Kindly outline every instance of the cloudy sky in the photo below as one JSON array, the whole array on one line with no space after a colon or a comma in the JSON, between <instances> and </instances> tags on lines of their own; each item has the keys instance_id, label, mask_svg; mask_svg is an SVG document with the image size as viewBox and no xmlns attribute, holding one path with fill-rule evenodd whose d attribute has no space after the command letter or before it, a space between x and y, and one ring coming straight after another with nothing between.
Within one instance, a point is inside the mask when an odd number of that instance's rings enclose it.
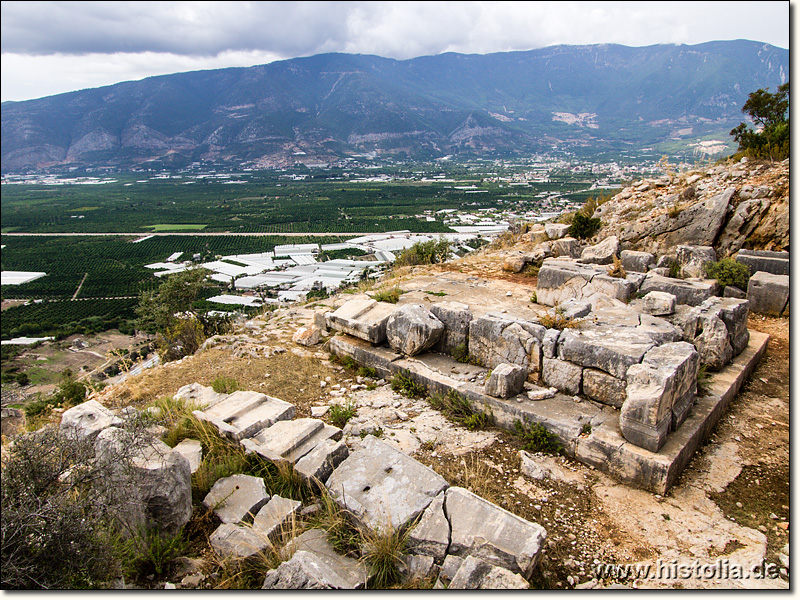
<instances>
[{"instance_id":1,"label":"cloudy sky","mask_svg":"<svg viewBox=\"0 0 800 600\"><path fill-rule=\"evenodd\" d=\"M789 49L790 1L669 2L548 2L500 1L306 2L48 1L3 0L2 5L2 90L2 100L23 100L162 74L236 66L247 66L326 52L362 53L402 59L445 52L480 53L533 49L558 44L618 43L636 47L659 43L695 44L713 40L750 39Z\"/></svg>"}]
</instances>

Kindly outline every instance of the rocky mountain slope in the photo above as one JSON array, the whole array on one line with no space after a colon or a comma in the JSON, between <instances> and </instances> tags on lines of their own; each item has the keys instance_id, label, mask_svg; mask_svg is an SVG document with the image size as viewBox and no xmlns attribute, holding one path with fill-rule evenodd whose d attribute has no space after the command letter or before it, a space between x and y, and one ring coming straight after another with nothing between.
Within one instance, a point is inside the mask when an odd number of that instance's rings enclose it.
<instances>
[{"instance_id":1,"label":"rocky mountain slope","mask_svg":"<svg viewBox=\"0 0 800 600\"><path fill-rule=\"evenodd\" d=\"M742 120L740 110L750 91L782 84L788 77L789 51L759 43L739 40L687 46L663 45L635 48L616 45L559 46L530 51L479 55L448 54L398 61L373 56L330 54L277 62L267 65L176 74L2 105L2 171L9 172L67 165L78 166L179 166L198 160L277 166L320 163L362 153L403 158L437 158L447 154L488 155L559 149L585 155L667 150L690 155L694 145L709 139L729 140L728 132Z\"/></svg>"}]
</instances>

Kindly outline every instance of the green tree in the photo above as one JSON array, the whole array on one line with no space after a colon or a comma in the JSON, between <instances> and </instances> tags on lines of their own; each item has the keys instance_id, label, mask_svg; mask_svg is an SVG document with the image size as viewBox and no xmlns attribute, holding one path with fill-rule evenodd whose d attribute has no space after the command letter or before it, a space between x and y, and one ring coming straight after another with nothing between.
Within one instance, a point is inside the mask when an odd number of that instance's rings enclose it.
<instances>
[{"instance_id":1,"label":"green tree","mask_svg":"<svg viewBox=\"0 0 800 600\"><path fill-rule=\"evenodd\" d=\"M138 329L153 332L162 332L174 325L178 317L196 317L195 312L192 308L192 304L199 298L209 271L203 268L193 268L168 277L156 290L142 293L139 304L135 310L138 318L136 324Z\"/></svg>"},{"instance_id":2,"label":"green tree","mask_svg":"<svg viewBox=\"0 0 800 600\"><path fill-rule=\"evenodd\" d=\"M757 130L751 129L747 124L742 123L730 132L734 139L739 145L739 151L754 158L767 158L771 160L781 160L789 156L789 81L777 87L777 93L771 93L766 89L760 89L750 94L748 99L742 108L742 112L746 113L756 126Z\"/></svg>"}]
</instances>

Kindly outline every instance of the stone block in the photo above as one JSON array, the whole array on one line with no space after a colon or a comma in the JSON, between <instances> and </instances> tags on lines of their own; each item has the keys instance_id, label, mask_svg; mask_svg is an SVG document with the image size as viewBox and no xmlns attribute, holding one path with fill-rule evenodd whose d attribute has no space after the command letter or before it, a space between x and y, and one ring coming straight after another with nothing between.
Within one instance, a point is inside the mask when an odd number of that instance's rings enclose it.
<instances>
[{"instance_id":1,"label":"stone block","mask_svg":"<svg viewBox=\"0 0 800 600\"><path fill-rule=\"evenodd\" d=\"M684 277L703 277L704 273L704 266L717 260L716 252L712 246L702 246L678 245L676 249L676 259L682 270Z\"/></svg>"},{"instance_id":2,"label":"stone block","mask_svg":"<svg viewBox=\"0 0 800 600\"><path fill-rule=\"evenodd\" d=\"M109 427L120 427L124 421L96 400L88 400L65 411L62 415L60 426L60 431L71 431L81 440L94 440L100 432Z\"/></svg>"},{"instance_id":3,"label":"stone block","mask_svg":"<svg viewBox=\"0 0 800 600\"><path fill-rule=\"evenodd\" d=\"M528 372L525 368L507 363L503 363L494 368L488 378L485 385L485 393L490 396L501 398L509 398L522 393Z\"/></svg>"},{"instance_id":4,"label":"stone block","mask_svg":"<svg viewBox=\"0 0 800 600\"><path fill-rule=\"evenodd\" d=\"M565 237L551 242L551 248L552 256L557 258L564 257L575 259L579 258L581 254L581 245L577 239L570 237Z\"/></svg>"},{"instance_id":5,"label":"stone block","mask_svg":"<svg viewBox=\"0 0 800 600\"><path fill-rule=\"evenodd\" d=\"M562 330L552 329L548 329L542 340L542 358L557 358L557 344Z\"/></svg>"},{"instance_id":6,"label":"stone block","mask_svg":"<svg viewBox=\"0 0 800 600\"><path fill-rule=\"evenodd\" d=\"M746 299L747 297L747 292L740 289L732 285L727 285L724 289L723 293L723 297L727 298Z\"/></svg>"},{"instance_id":7,"label":"stone block","mask_svg":"<svg viewBox=\"0 0 800 600\"><path fill-rule=\"evenodd\" d=\"M495 590L530 589L530 585L522 576L507 569L496 566L471 556L467 556L451 581L447 589L482 590Z\"/></svg>"},{"instance_id":8,"label":"stone block","mask_svg":"<svg viewBox=\"0 0 800 600\"><path fill-rule=\"evenodd\" d=\"M261 430L251 438L242 440L242 445L249 451L255 452L269 461L276 463L286 462L294 464L320 444L329 439L337 440L341 439L342 433L341 429L325 424L321 419L308 418L301 418L290 421L280 421L271 426Z\"/></svg>"},{"instance_id":9,"label":"stone block","mask_svg":"<svg viewBox=\"0 0 800 600\"><path fill-rule=\"evenodd\" d=\"M349 511L360 525L379 532L402 528L422 513L439 493L448 487L447 482L437 473L386 443L372 436L368 436L363 440L362 448L350 454L333 473L326 483L330 495L341 507Z\"/></svg>"},{"instance_id":10,"label":"stone block","mask_svg":"<svg viewBox=\"0 0 800 600\"><path fill-rule=\"evenodd\" d=\"M505 257L502 266L503 270L514 273L519 273L524 269L529 260L527 255L521 252L512 252Z\"/></svg>"},{"instance_id":11,"label":"stone block","mask_svg":"<svg viewBox=\"0 0 800 600\"><path fill-rule=\"evenodd\" d=\"M760 272L769 273L773 275L781 275L790 276L789 252L758 251L742 249L737 254L736 261L749 267L751 275Z\"/></svg>"},{"instance_id":12,"label":"stone block","mask_svg":"<svg viewBox=\"0 0 800 600\"><path fill-rule=\"evenodd\" d=\"M618 327L608 325L582 329L568 329L563 331L559 339L558 348L558 355L561 360L568 361L580 366L599 369L619 379L625 379L628 367L641 361L646 352L654 346L652 338L645 333L631 327Z\"/></svg>"},{"instance_id":13,"label":"stone block","mask_svg":"<svg viewBox=\"0 0 800 600\"><path fill-rule=\"evenodd\" d=\"M626 398L626 381L615 377L597 369L587 368L583 370L582 389L583 394L591 399L616 408L620 408Z\"/></svg>"},{"instance_id":14,"label":"stone block","mask_svg":"<svg viewBox=\"0 0 800 600\"><path fill-rule=\"evenodd\" d=\"M303 533L290 543L296 550L291 559L282 563L278 568L267 572L262 589L288 590L295 589L363 589L368 582L369 574L367 565L361 561L339 554L327 540L327 532L320 529L313 529Z\"/></svg>"},{"instance_id":15,"label":"stone block","mask_svg":"<svg viewBox=\"0 0 800 600\"><path fill-rule=\"evenodd\" d=\"M189 463L191 473L195 473L199 468L202 461L202 445L200 441L191 439L184 439L173 448L174 451L179 453L185 457Z\"/></svg>"},{"instance_id":16,"label":"stone block","mask_svg":"<svg viewBox=\"0 0 800 600\"><path fill-rule=\"evenodd\" d=\"M635 251L631 250L622 250L620 253L620 258L622 266L625 270L630 272L647 273L652 265L655 265L655 259L654 255L648 252Z\"/></svg>"},{"instance_id":17,"label":"stone block","mask_svg":"<svg viewBox=\"0 0 800 600\"><path fill-rule=\"evenodd\" d=\"M293 336L293 342L306 347L312 346L320 343L322 336L321 329L312 324L298 329Z\"/></svg>"},{"instance_id":18,"label":"stone block","mask_svg":"<svg viewBox=\"0 0 800 600\"><path fill-rule=\"evenodd\" d=\"M244 522L251 522L260 509L269 501L270 497L267 493L265 484L262 478L238 474L218 480L203 500L203 504L217 515L223 523L238 524Z\"/></svg>"},{"instance_id":19,"label":"stone block","mask_svg":"<svg viewBox=\"0 0 800 600\"><path fill-rule=\"evenodd\" d=\"M557 240L562 238L566 236L570 226L566 224L556 223L546 223L544 227L547 237L551 240Z\"/></svg>"},{"instance_id":20,"label":"stone block","mask_svg":"<svg viewBox=\"0 0 800 600\"><path fill-rule=\"evenodd\" d=\"M413 356L421 353L433 347L441 336L445 328L442 322L430 311L422 305L416 304L408 304L397 308L390 316L386 323L386 335L391 348L407 356Z\"/></svg>"},{"instance_id":21,"label":"stone block","mask_svg":"<svg viewBox=\"0 0 800 600\"><path fill-rule=\"evenodd\" d=\"M582 376L583 369L579 366L567 361L556 358L552 359L543 359L542 376L542 380L545 385L554 387L560 391L572 395L576 395L581 393Z\"/></svg>"},{"instance_id":22,"label":"stone block","mask_svg":"<svg viewBox=\"0 0 800 600\"><path fill-rule=\"evenodd\" d=\"M399 568L404 581L410 583L416 581L422 581L433 575L436 568L433 556L407 554L402 556Z\"/></svg>"},{"instance_id":23,"label":"stone block","mask_svg":"<svg viewBox=\"0 0 800 600\"><path fill-rule=\"evenodd\" d=\"M210 387L203 386L197 382L180 387L174 396L174 399L193 404L200 409L205 409L228 396L226 394L216 392Z\"/></svg>"},{"instance_id":24,"label":"stone block","mask_svg":"<svg viewBox=\"0 0 800 600\"><path fill-rule=\"evenodd\" d=\"M556 306L570 299L581 300L587 299L598 292L624 302L628 301L637 288L637 283L632 280L612 277L607 274L607 268L578 263L562 259L546 260L540 269L537 281L537 303L548 306Z\"/></svg>"},{"instance_id":25,"label":"stone block","mask_svg":"<svg viewBox=\"0 0 800 600\"><path fill-rule=\"evenodd\" d=\"M411 553L433 557L437 562L441 562L446 556L450 541L450 524L444 512L444 493L440 493L425 510L419 522L409 533L407 539L407 547Z\"/></svg>"},{"instance_id":26,"label":"stone block","mask_svg":"<svg viewBox=\"0 0 800 600\"><path fill-rule=\"evenodd\" d=\"M489 368L493 368L503 363L515 364L531 371L537 370L540 365L541 347L540 336L543 337L546 329L540 325L528 324L513 320L505 316L495 315L490 313L470 322L469 347L469 352L479 360L481 364Z\"/></svg>"},{"instance_id":27,"label":"stone block","mask_svg":"<svg viewBox=\"0 0 800 600\"><path fill-rule=\"evenodd\" d=\"M672 294L667 292L651 291L644 296L643 301L643 311L648 314L658 316L669 315L674 314L676 305L676 297Z\"/></svg>"},{"instance_id":28,"label":"stone block","mask_svg":"<svg viewBox=\"0 0 800 600\"><path fill-rule=\"evenodd\" d=\"M288 499L275 495L259 510L254 519L253 524L253 530L272 540L277 539L283 529L294 517L302 505L300 501Z\"/></svg>"},{"instance_id":29,"label":"stone block","mask_svg":"<svg viewBox=\"0 0 800 600\"><path fill-rule=\"evenodd\" d=\"M318 482L323 483L328 479L333 471L349 454L349 450L346 444L340 440L326 439L317 445L309 452L295 463L294 467L296 471L302 475L305 480L312 482Z\"/></svg>"},{"instance_id":30,"label":"stone block","mask_svg":"<svg viewBox=\"0 0 800 600\"><path fill-rule=\"evenodd\" d=\"M450 487L445 494L445 513L449 518L451 526L451 541L448 553L465 557L471 556L493 565L507 569L528 578L537 564L546 535L545 530L539 525L525 520L463 488Z\"/></svg>"},{"instance_id":31,"label":"stone block","mask_svg":"<svg viewBox=\"0 0 800 600\"><path fill-rule=\"evenodd\" d=\"M585 317L592 311L592 305L588 302L584 300L568 299L561 303L556 307L548 311L548 313L554 316L558 314L567 319L579 319Z\"/></svg>"},{"instance_id":32,"label":"stone block","mask_svg":"<svg viewBox=\"0 0 800 600\"><path fill-rule=\"evenodd\" d=\"M246 560L254 557L272 546L266 536L254 530L250 527L228 523L223 523L213 532L209 539L212 548L218 556L224 559Z\"/></svg>"},{"instance_id":33,"label":"stone block","mask_svg":"<svg viewBox=\"0 0 800 600\"><path fill-rule=\"evenodd\" d=\"M282 420L293 419L296 410L293 405L282 400L252 391L236 391L203 411L192 412L197 418L211 423L217 427L221 434L226 435L235 440L239 440L250 437L262 429Z\"/></svg>"},{"instance_id":34,"label":"stone block","mask_svg":"<svg viewBox=\"0 0 800 600\"><path fill-rule=\"evenodd\" d=\"M613 264L614 258L618 257L620 249L619 240L616 236L610 236L597 244L583 249L580 256L579 262L603 265Z\"/></svg>"},{"instance_id":35,"label":"stone block","mask_svg":"<svg viewBox=\"0 0 800 600\"><path fill-rule=\"evenodd\" d=\"M789 306L790 290L790 275L777 275L762 271L759 271L752 275L748 283L747 298L750 303L750 308L753 312L775 316L782 316Z\"/></svg>"},{"instance_id":36,"label":"stone block","mask_svg":"<svg viewBox=\"0 0 800 600\"><path fill-rule=\"evenodd\" d=\"M371 298L352 299L327 316L328 322L328 327L375 344L380 344L386 340L386 322L396 307L392 304L382 302L378 302Z\"/></svg>"},{"instance_id":37,"label":"stone block","mask_svg":"<svg viewBox=\"0 0 800 600\"><path fill-rule=\"evenodd\" d=\"M647 275L639 290L640 293L645 294L655 291L666 292L674 295L678 304L698 305L716 294L717 285L715 280L684 280L661 276L651 271Z\"/></svg>"},{"instance_id":38,"label":"stone block","mask_svg":"<svg viewBox=\"0 0 800 600\"><path fill-rule=\"evenodd\" d=\"M469 326L472 319L472 315L468 305L456 302L440 302L432 305L430 311L444 324L444 330L441 336L432 349L443 354L451 355L456 348L462 346L466 349L469 335Z\"/></svg>"}]
</instances>

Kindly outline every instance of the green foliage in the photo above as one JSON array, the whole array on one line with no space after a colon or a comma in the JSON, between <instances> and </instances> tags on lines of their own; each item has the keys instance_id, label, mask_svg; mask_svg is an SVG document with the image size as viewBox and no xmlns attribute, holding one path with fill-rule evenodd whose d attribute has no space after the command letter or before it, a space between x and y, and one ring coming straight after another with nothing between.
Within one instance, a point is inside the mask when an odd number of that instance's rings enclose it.
<instances>
[{"instance_id":1,"label":"green foliage","mask_svg":"<svg viewBox=\"0 0 800 600\"><path fill-rule=\"evenodd\" d=\"M210 272L206 269L200 268L194 268L167 277L157 290L143 293L140 298L140 302L136 309L138 328L147 331L164 331L175 324L180 315L194 315L192 304L200 297L200 293Z\"/></svg>"},{"instance_id":2,"label":"green foliage","mask_svg":"<svg viewBox=\"0 0 800 600\"><path fill-rule=\"evenodd\" d=\"M217 393L230 394L240 389L239 383L235 378L226 376L217 376L211 384L212 389Z\"/></svg>"},{"instance_id":3,"label":"green foliage","mask_svg":"<svg viewBox=\"0 0 800 600\"><path fill-rule=\"evenodd\" d=\"M574 216L571 224L568 230L569 235L577 239L583 239L590 238L598 232L602 225L601 220L598 218L587 216L581 212L577 212Z\"/></svg>"},{"instance_id":4,"label":"green foliage","mask_svg":"<svg viewBox=\"0 0 800 600\"><path fill-rule=\"evenodd\" d=\"M390 528L378 532L370 530L362 535L362 545L364 549L364 559L370 568L371 584L371 589L386 589L399 583L401 578L400 567L410 528L404 529Z\"/></svg>"},{"instance_id":5,"label":"green foliage","mask_svg":"<svg viewBox=\"0 0 800 600\"><path fill-rule=\"evenodd\" d=\"M394 265L397 267L440 263L446 261L450 254L450 242L446 238L442 237L437 240L432 240L424 242L418 242L409 248L404 249L396 259Z\"/></svg>"},{"instance_id":6,"label":"green foliage","mask_svg":"<svg viewBox=\"0 0 800 600\"><path fill-rule=\"evenodd\" d=\"M350 419L356 415L356 406L352 401L348 401L344 405L336 403L331 405L329 411L331 423L336 427L343 428Z\"/></svg>"},{"instance_id":7,"label":"green foliage","mask_svg":"<svg viewBox=\"0 0 800 600\"><path fill-rule=\"evenodd\" d=\"M787 114L789 107L789 81L777 87L777 92L771 93L766 89L760 89L750 94L748 99L742 108L742 112L746 113L761 131L755 131L742 122L730 132L739 146L739 151L745 155L754 158L763 158L771 160L781 160L789 156L790 144L790 137L789 118Z\"/></svg>"},{"instance_id":8,"label":"green foliage","mask_svg":"<svg viewBox=\"0 0 800 600\"><path fill-rule=\"evenodd\" d=\"M398 392L410 397L416 398L420 398L427 395L427 387L415 381L409 371L401 371L393 376L391 382L391 386L394 391Z\"/></svg>"},{"instance_id":9,"label":"green foliage","mask_svg":"<svg viewBox=\"0 0 800 600\"><path fill-rule=\"evenodd\" d=\"M750 274L749 267L730 258L724 258L719 261L707 263L704 267L704 272L707 277L716 280L723 288L729 285L737 287L741 290L747 291Z\"/></svg>"},{"instance_id":10,"label":"green foliage","mask_svg":"<svg viewBox=\"0 0 800 600\"><path fill-rule=\"evenodd\" d=\"M405 292L397 286L376 290L373 295L373 299L380 302L385 302L395 304L399 301L400 296Z\"/></svg>"},{"instance_id":11,"label":"green foliage","mask_svg":"<svg viewBox=\"0 0 800 600\"><path fill-rule=\"evenodd\" d=\"M362 377L373 378L377 377L377 373L376 369L371 367L361 366L357 370L358 375Z\"/></svg>"},{"instance_id":12,"label":"green foliage","mask_svg":"<svg viewBox=\"0 0 800 600\"><path fill-rule=\"evenodd\" d=\"M551 454L556 454L560 453L563 447L559 440L558 436L550 432L542 425L538 423L526 423L516 420L514 423L514 433L523 439L523 449L533 452L539 452Z\"/></svg>"},{"instance_id":13,"label":"green foliage","mask_svg":"<svg viewBox=\"0 0 800 600\"><path fill-rule=\"evenodd\" d=\"M123 558L123 570L128 577L145 578L150 575L163 575L175 560L184 554L188 545L181 532L174 536L165 535L161 531L153 529L137 532L137 534L121 542L119 552Z\"/></svg>"},{"instance_id":14,"label":"green foliage","mask_svg":"<svg viewBox=\"0 0 800 600\"><path fill-rule=\"evenodd\" d=\"M52 397L52 402L59 404L65 408L77 405L85 401L87 392L87 386L82 382L75 380L71 371L67 369L62 374L62 378L57 390Z\"/></svg>"},{"instance_id":15,"label":"green foliage","mask_svg":"<svg viewBox=\"0 0 800 600\"><path fill-rule=\"evenodd\" d=\"M472 403L464 396L453 390L449 390L445 393L435 392L429 395L428 401L433 408L442 412L450 418L455 421L462 424L470 430L482 429L490 425L493 420L491 414L484 411L476 411L473 407Z\"/></svg>"},{"instance_id":16,"label":"green foliage","mask_svg":"<svg viewBox=\"0 0 800 600\"><path fill-rule=\"evenodd\" d=\"M465 364L470 364L476 366L484 366L478 358L468 352L468 344L457 344L451 352L452 357L458 362Z\"/></svg>"}]
</instances>

